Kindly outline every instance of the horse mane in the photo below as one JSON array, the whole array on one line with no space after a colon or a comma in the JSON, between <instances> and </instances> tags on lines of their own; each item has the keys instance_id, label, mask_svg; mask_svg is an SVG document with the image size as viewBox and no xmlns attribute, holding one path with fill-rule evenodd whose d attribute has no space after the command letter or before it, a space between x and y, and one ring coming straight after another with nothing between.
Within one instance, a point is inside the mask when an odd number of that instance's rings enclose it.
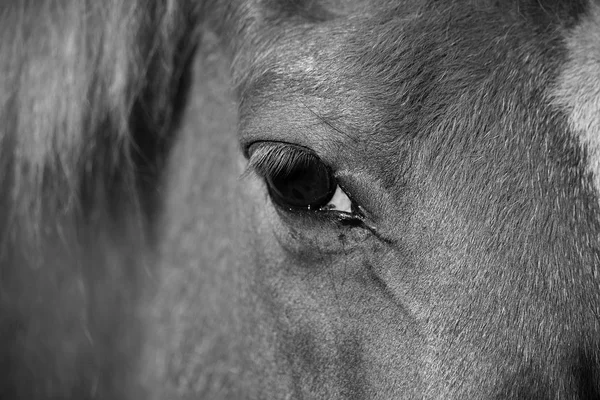
<instances>
[{"instance_id":1,"label":"horse mane","mask_svg":"<svg viewBox=\"0 0 600 400\"><path fill-rule=\"evenodd\" d=\"M0 368L9 374L0 381L0 398L88 398L86 387L97 387L99 397L118 399L133 389L128 378L135 368L136 331L141 283L140 276L146 267L143 256L149 234L154 205L150 191L158 178L173 123L182 70L193 44L194 7L176 0L42 1L9 0L0 5L0 318Z\"/></svg>"}]
</instances>

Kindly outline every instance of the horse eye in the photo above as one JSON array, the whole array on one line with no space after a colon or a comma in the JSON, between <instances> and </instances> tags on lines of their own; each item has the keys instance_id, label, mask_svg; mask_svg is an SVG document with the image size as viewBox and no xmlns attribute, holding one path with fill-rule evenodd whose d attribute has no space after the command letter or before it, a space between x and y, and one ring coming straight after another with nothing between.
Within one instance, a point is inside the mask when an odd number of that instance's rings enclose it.
<instances>
[{"instance_id":1,"label":"horse eye","mask_svg":"<svg viewBox=\"0 0 600 400\"><path fill-rule=\"evenodd\" d=\"M300 209L317 210L328 205L336 193L338 186L335 178L330 168L325 165L317 157L308 155L300 161L276 173L265 177L272 200L281 207L291 209Z\"/></svg>"},{"instance_id":2,"label":"horse eye","mask_svg":"<svg viewBox=\"0 0 600 400\"><path fill-rule=\"evenodd\" d=\"M333 211L349 215L354 215L353 203L345 192L341 189L331 168L320 160L320 158L309 149L304 147L287 143L275 142L259 142L249 146L248 153L250 162L247 171L254 171L265 180L272 202L283 209L294 210Z\"/></svg>"}]
</instances>

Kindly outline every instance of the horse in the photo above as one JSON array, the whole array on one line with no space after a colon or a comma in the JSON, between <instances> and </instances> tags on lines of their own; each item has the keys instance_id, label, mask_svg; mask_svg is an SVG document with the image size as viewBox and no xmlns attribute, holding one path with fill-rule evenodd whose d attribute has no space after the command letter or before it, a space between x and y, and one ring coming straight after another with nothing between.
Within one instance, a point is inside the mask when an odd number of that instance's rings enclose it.
<instances>
[{"instance_id":1,"label":"horse","mask_svg":"<svg viewBox=\"0 0 600 400\"><path fill-rule=\"evenodd\" d=\"M0 4L0 364L0 399L596 399L600 399L600 4L594 0L347 0L7 0Z\"/></svg>"}]
</instances>

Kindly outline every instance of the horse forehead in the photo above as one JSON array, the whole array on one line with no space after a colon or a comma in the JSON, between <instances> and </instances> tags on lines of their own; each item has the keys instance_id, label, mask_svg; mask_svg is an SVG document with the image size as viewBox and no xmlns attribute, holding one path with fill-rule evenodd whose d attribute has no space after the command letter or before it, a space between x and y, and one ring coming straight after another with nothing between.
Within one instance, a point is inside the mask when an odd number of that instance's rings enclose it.
<instances>
[{"instance_id":1,"label":"horse forehead","mask_svg":"<svg viewBox=\"0 0 600 400\"><path fill-rule=\"evenodd\" d=\"M439 25L428 23L430 17L414 9L394 10L393 16L382 13L353 16L329 22L310 28L298 27L288 30L279 42L267 41L270 46L255 54L255 61L241 86L240 122L242 142L252 142L255 138L293 142L311 147L319 152L339 157L333 162L338 166L353 169L356 165L375 170L375 175L385 180L384 187L394 186L397 178L389 163L404 154L405 140L397 140L407 130L389 128L390 119L407 121L408 130L416 131L410 123L414 118L414 109L402 106L401 102L414 87L408 81L420 79L419 73L410 73L422 68L416 63L427 62L413 57L411 48L417 45L426 47L433 29L443 31L451 20L441 21ZM352 153L352 158L343 157Z\"/></svg>"},{"instance_id":2,"label":"horse forehead","mask_svg":"<svg viewBox=\"0 0 600 400\"><path fill-rule=\"evenodd\" d=\"M358 59L369 57L372 46L363 42L376 42L381 34L385 34L400 47L401 35L400 30L384 32L378 27L379 19L369 16L357 17L353 16L309 27L301 26L287 27L284 34L279 34L280 40L273 41L267 36L274 35L272 31L265 32L265 45L246 51L254 54L250 63L242 66L243 70L238 72L237 86L240 93L242 126L245 119L257 119L257 108L263 110L262 119L272 122L270 118L264 119L264 114L280 113L284 122L288 116L294 118L296 123L324 123L330 126L329 136L338 136L336 140L356 141L366 134L373 135L372 126L378 122L372 118L365 118L364 112L368 106L365 100L365 82L356 69L360 67ZM383 83L381 91L396 91L400 88ZM364 27L367 27L369 38L356 41L356 35L365 34ZM381 64L395 61L391 59L379 60Z\"/></svg>"},{"instance_id":3,"label":"horse forehead","mask_svg":"<svg viewBox=\"0 0 600 400\"><path fill-rule=\"evenodd\" d=\"M497 124L514 125L518 123L494 119L487 108L497 107L512 112L525 105L519 87L534 92L534 86L544 88L551 78L551 71L560 60L554 59L550 67L544 66L553 56L563 56L553 48L545 52L538 47L549 45L533 33L539 28L529 26L535 21L527 16L490 6L483 2L479 5L461 4L437 5L433 8L417 7L351 16L313 26L295 26L280 35L281 40L267 39L269 45L257 53L241 90L241 126L249 126L246 120L253 120L257 132L267 129L279 130L282 139L289 139L293 130L294 136L338 147L342 145L353 146L352 153L358 155L357 148L368 158L376 152L384 162L395 154L398 148L407 144L402 140L419 134L421 139L441 124L452 125L451 117L476 132L476 125L494 120ZM591 119L590 102L580 101L579 113L584 112ZM562 93L561 98L577 99L577 94ZM481 113L473 113L475 105ZM381 153L382 148L389 150L386 154ZM281 129L287 126L299 129Z\"/></svg>"},{"instance_id":4,"label":"horse forehead","mask_svg":"<svg viewBox=\"0 0 600 400\"><path fill-rule=\"evenodd\" d=\"M423 10L393 10L391 14L379 13L343 18L308 28L302 26L289 28L274 41L266 37L265 45L255 51L252 63L241 72L238 81L241 103L241 126L250 119L299 125L310 126L320 123L330 126L325 135L319 129L312 132L326 142L329 136L334 141L352 143L368 137L371 142L377 142L378 137L387 142L392 141L399 132L380 129L390 117L401 118L411 110L401 107L402 98L410 91L415 92L414 82L423 81L423 71L445 68L441 63L428 63L432 58L424 56L428 52L443 53L451 44L453 52L460 43L440 40L438 32L446 32L452 22L452 18L432 18ZM478 45L478 38L462 46ZM441 81L451 74L440 74ZM457 89L453 94L459 97ZM383 137L391 132L391 137Z\"/></svg>"}]
</instances>

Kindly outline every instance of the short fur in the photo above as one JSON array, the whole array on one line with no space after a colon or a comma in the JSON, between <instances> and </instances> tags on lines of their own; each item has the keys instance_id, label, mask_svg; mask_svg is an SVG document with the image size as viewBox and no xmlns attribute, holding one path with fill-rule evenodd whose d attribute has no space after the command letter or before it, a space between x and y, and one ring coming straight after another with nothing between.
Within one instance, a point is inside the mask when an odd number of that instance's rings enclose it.
<instances>
[{"instance_id":1,"label":"short fur","mask_svg":"<svg viewBox=\"0 0 600 400\"><path fill-rule=\"evenodd\" d=\"M589 157L568 113L572 102L568 57L593 9L587 0L434 1L241 0L217 2L162 0L10 0L0 5L0 346L0 399L290 398L600 399L600 201L588 168ZM257 141L279 143L250 162L250 167L272 171L290 164L289 144L307 147L332 168L365 212L361 227L276 208L259 176L238 180L244 163L237 141L244 150ZM591 120L589 104L576 103Z\"/></svg>"}]
</instances>

